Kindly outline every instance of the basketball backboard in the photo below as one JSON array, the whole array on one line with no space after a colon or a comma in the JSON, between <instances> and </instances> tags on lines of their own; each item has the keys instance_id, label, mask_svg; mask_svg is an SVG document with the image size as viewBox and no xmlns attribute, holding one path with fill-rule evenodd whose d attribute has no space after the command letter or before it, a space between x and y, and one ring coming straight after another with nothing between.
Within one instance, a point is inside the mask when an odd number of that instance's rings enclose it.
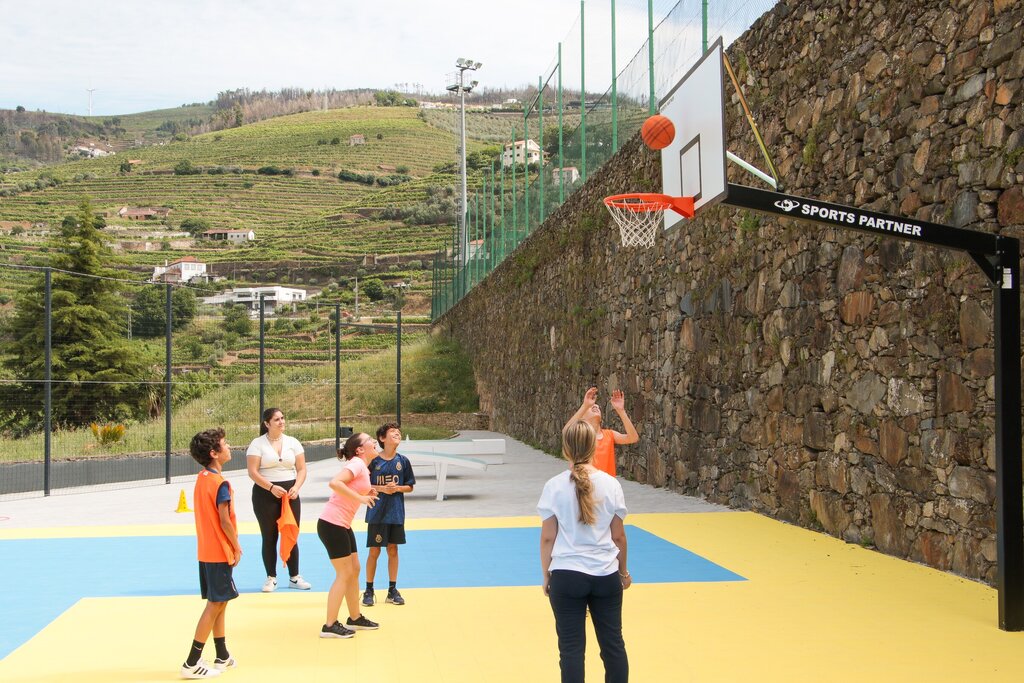
<instances>
[{"instance_id":1,"label":"basketball backboard","mask_svg":"<svg viewBox=\"0 0 1024 683\"><path fill-rule=\"evenodd\" d=\"M662 157L663 193L668 195L693 197L696 212L725 198L727 194L724 90L723 43L720 37L700 59L660 102L660 113L673 121L676 133L672 143L661 151ZM664 211L664 227L667 231L683 217L673 211Z\"/></svg>"}]
</instances>

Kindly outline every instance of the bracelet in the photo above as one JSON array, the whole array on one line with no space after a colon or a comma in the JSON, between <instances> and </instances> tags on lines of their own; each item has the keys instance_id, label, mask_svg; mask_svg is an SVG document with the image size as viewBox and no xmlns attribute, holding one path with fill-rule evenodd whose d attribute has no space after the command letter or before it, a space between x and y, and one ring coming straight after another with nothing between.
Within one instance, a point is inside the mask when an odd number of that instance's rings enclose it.
<instances>
[{"instance_id":1,"label":"bracelet","mask_svg":"<svg viewBox=\"0 0 1024 683\"><path fill-rule=\"evenodd\" d=\"M625 578L630 578L630 574L628 570L625 573L619 572L620 577Z\"/></svg>"}]
</instances>

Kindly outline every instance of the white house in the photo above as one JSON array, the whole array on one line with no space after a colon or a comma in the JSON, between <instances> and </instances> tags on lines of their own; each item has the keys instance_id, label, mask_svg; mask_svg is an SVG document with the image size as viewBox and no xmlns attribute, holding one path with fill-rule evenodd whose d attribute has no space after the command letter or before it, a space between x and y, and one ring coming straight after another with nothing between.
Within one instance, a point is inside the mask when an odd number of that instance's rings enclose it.
<instances>
[{"instance_id":1,"label":"white house","mask_svg":"<svg viewBox=\"0 0 1024 683\"><path fill-rule=\"evenodd\" d=\"M96 147L94 143L90 143L88 146L82 145L75 146L70 150L74 153L82 157L95 158L103 157L116 154L115 152Z\"/></svg>"},{"instance_id":2,"label":"white house","mask_svg":"<svg viewBox=\"0 0 1024 683\"><path fill-rule=\"evenodd\" d=\"M204 304L220 305L231 304L243 304L253 313L258 315L261 293L263 296L265 314L272 315L282 307L287 307L291 304L306 300L307 293L304 289L276 286L235 288L210 297L206 297L202 300Z\"/></svg>"},{"instance_id":3,"label":"white house","mask_svg":"<svg viewBox=\"0 0 1024 683\"><path fill-rule=\"evenodd\" d=\"M569 167L555 168L552 169L552 177L553 181L556 185L563 181L568 186L580 179L580 174L577 168L573 166Z\"/></svg>"},{"instance_id":4,"label":"white house","mask_svg":"<svg viewBox=\"0 0 1024 683\"><path fill-rule=\"evenodd\" d=\"M528 139L524 142L518 140L513 143L508 143L504 145L504 151L502 157L502 163L504 167L509 167L514 164L533 163L539 162L541 158L541 150L538 144L532 139Z\"/></svg>"},{"instance_id":5,"label":"white house","mask_svg":"<svg viewBox=\"0 0 1024 683\"><path fill-rule=\"evenodd\" d=\"M247 242L255 240L255 234L253 230L230 229L211 229L202 233L205 238L213 240L224 240L230 243L235 244Z\"/></svg>"},{"instance_id":6,"label":"white house","mask_svg":"<svg viewBox=\"0 0 1024 683\"><path fill-rule=\"evenodd\" d=\"M188 256L169 263L165 261L165 267L156 266L151 281L161 281L171 283L186 283L196 278L205 278L207 270L206 264L198 261L195 257Z\"/></svg>"}]
</instances>

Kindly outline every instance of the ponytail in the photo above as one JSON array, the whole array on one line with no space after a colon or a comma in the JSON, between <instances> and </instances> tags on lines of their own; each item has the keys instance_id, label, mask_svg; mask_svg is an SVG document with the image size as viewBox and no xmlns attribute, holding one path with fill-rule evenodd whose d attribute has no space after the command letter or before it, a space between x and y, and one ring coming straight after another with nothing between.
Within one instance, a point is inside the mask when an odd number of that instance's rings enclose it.
<instances>
[{"instance_id":1,"label":"ponytail","mask_svg":"<svg viewBox=\"0 0 1024 683\"><path fill-rule=\"evenodd\" d=\"M595 504L593 496L593 487L587 467L593 457L596 441L596 435L593 428L586 422L579 420L567 426L563 432L563 455L571 464L570 479L575 485L577 499L579 506L579 522L588 525L592 525L596 522Z\"/></svg>"}]
</instances>

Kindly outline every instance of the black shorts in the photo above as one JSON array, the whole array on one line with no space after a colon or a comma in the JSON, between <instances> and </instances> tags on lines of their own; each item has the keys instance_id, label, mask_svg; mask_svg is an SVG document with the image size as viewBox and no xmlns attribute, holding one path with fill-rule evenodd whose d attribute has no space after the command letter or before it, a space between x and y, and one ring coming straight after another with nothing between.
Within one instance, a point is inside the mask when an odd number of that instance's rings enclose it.
<instances>
[{"instance_id":1,"label":"black shorts","mask_svg":"<svg viewBox=\"0 0 1024 683\"><path fill-rule=\"evenodd\" d=\"M226 602L235 598L239 595L232 576L233 567L225 562L205 562L199 561L199 570L201 597L215 603Z\"/></svg>"},{"instance_id":2,"label":"black shorts","mask_svg":"<svg viewBox=\"0 0 1024 683\"><path fill-rule=\"evenodd\" d=\"M357 553L356 541L353 531L349 528L339 526L319 518L317 525L317 533L327 551L330 560L339 559Z\"/></svg>"},{"instance_id":3,"label":"black shorts","mask_svg":"<svg viewBox=\"0 0 1024 683\"><path fill-rule=\"evenodd\" d=\"M368 523L367 528L367 547L383 547L392 544L405 544L406 540L404 524L382 524Z\"/></svg>"}]
</instances>

